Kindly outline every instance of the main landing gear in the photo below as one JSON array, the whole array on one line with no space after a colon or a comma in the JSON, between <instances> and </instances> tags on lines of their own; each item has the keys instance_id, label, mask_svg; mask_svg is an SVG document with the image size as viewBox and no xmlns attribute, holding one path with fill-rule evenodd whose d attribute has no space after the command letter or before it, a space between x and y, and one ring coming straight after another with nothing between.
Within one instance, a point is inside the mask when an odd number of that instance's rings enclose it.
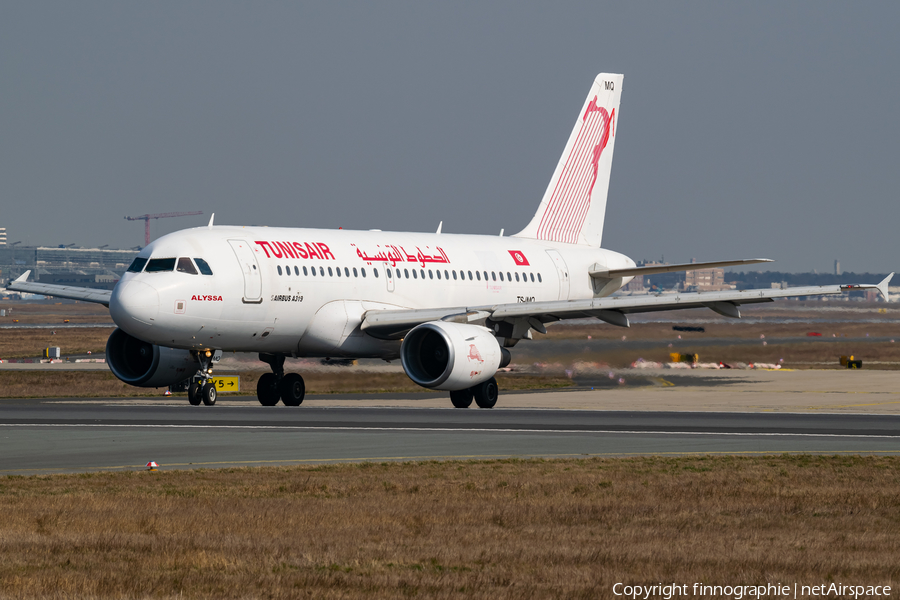
<instances>
[{"instance_id":1,"label":"main landing gear","mask_svg":"<svg viewBox=\"0 0 900 600\"><path fill-rule=\"evenodd\" d=\"M457 408L468 408L474 399L478 407L483 408L493 408L497 401L499 395L499 391L496 379L492 378L473 387L461 390L450 391L450 396L453 406Z\"/></svg>"},{"instance_id":2,"label":"main landing gear","mask_svg":"<svg viewBox=\"0 0 900 600\"><path fill-rule=\"evenodd\" d=\"M286 406L299 406L302 402L305 395L305 385L302 377L295 373L284 373L283 367L285 358L284 354L273 354L259 353L259 359L271 366L273 372L262 375L259 379L257 387L257 395L260 403L264 406L275 406L280 399Z\"/></svg>"},{"instance_id":3,"label":"main landing gear","mask_svg":"<svg viewBox=\"0 0 900 600\"><path fill-rule=\"evenodd\" d=\"M197 374L198 379L191 382L188 388L188 399L191 405L197 406L202 402L204 405L209 406L215 405L217 396L215 385L211 380L212 370L211 366L212 360L212 351L199 351L194 354L201 366Z\"/></svg>"}]
</instances>

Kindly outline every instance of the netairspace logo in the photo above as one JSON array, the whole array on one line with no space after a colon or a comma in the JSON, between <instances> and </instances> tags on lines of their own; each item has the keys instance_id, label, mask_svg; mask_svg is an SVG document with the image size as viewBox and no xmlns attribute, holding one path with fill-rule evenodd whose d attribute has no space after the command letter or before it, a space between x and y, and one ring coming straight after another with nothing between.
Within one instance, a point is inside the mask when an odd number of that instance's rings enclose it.
<instances>
[{"instance_id":1,"label":"netairspace logo","mask_svg":"<svg viewBox=\"0 0 900 600\"><path fill-rule=\"evenodd\" d=\"M780 583L754 586L750 585L708 585L703 583L679 584L631 585L617 582L612 589L615 596L645 600L660 598L664 600L699 597L707 598L711 597L732 598L736 600L751 598L761 599L768 598L812 598L827 597L872 598L890 596L892 587L888 586L848 585L837 583L814 585L804 585L796 583L789 585Z\"/></svg>"}]
</instances>

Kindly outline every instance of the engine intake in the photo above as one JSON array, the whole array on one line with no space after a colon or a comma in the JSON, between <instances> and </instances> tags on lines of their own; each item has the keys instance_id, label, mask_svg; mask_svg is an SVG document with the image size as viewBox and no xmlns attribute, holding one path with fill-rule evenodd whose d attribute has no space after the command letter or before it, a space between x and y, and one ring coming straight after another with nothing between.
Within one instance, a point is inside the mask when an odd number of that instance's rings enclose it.
<instances>
[{"instance_id":1,"label":"engine intake","mask_svg":"<svg viewBox=\"0 0 900 600\"><path fill-rule=\"evenodd\" d=\"M106 348L106 359L110 369L116 377L127 384L139 387L166 387L180 382L192 376L201 367L190 351L154 345L134 337L118 328L109 337Z\"/></svg>"},{"instance_id":2,"label":"engine intake","mask_svg":"<svg viewBox=\"0 0 900 600\"><path fill-rule=\"evenodd\" d=\"M401 347L401 360L404 370L411 380L423 387L442 390L459 390L471 387L491 378L498 369L509 364L511 356L508 350L501 348L491 330L480 326L439 321L423 323L411 330L406 336Z\"/></svg>"}]
</instances>

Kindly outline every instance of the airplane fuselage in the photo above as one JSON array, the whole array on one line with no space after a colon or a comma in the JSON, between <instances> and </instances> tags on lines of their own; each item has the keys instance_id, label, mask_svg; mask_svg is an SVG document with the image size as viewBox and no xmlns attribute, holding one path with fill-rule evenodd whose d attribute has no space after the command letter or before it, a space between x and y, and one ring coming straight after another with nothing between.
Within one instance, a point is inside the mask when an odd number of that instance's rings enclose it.
<instances>
[{"instance_id":1,"label":"airplane fuselage","mask_svg":"<svg viewBox=\"0 0 900 600\"><path fill-rule=\"evenodd\" d=\"M598 248L512 237L289 228L214 226L179 231L156 240L138 254L147 261L139 272L127 271L111 295L110 312L117 325L131 335L151 343L175 348L278 353L297 356L371 357L394 358L399 354L399 341L380 340L365 334L359 327L367 310L494 306L499 304L581 299L610 295L630 279L597 280L587 275L589 270L634 267L634 262L622 254ZM206 275L197 258L205 262L213 274Z\"/></svg>"}]
</instances>

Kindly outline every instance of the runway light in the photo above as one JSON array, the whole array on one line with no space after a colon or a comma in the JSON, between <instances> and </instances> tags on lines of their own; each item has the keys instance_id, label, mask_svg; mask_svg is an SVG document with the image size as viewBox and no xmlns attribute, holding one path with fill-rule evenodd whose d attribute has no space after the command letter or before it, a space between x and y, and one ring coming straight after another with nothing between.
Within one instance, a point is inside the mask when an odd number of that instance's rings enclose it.
<instances>
[{"instance_id":1,"label":"runway light","mask_svg":"<svg viewBox=\"0 0 900 600\"><path fill-rule=\"evenodd\" d=\"M146 466L147 466L149 471L156 471L159 466L155 461L152 461L148 462Z\"/></svg>"}]
</instances>

